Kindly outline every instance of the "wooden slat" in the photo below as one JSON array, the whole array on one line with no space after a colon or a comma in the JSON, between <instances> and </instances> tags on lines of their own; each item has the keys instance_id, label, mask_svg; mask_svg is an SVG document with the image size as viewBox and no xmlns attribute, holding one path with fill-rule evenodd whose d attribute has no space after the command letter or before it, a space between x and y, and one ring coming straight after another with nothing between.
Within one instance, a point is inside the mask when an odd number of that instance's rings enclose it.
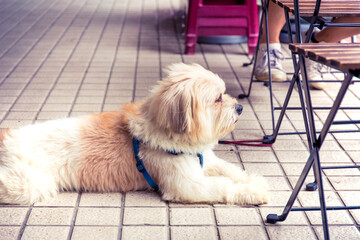
<instances>
[{"instance_id":1,"label":"wooden slat","mask_svg":"<svg viewBox=\"0 0 360 240\"><path fill-rule=\"evenodd\" d=\"M360 43L352 43L348 44L336 43L328 43L330 44L322 43L303 43L301 44L290 44L289 46L290 50L299 54L303 55L321 63L332 67L339 68L344 70L349 69L360 69Z\"/></svg>"},{"instance_id":2,"label":"wooden slat","mask_svg":"<svg viewBox=\"0 0 360 240\"><path fill-rule=\"evenodd\" d=\"M324 17L335 17L356 16L360 16L360 0L347 0L349 1L341 0L322 0L320 7L319 16ZM300 15L304 17L308 17L313 16L314 11L316 2L316 0L299 0L299 9ZM282 0L278 1L274 0L278 5L284 8L288 11L294 13L294 4L293 0Z\"/></svg>"}]
</instances>

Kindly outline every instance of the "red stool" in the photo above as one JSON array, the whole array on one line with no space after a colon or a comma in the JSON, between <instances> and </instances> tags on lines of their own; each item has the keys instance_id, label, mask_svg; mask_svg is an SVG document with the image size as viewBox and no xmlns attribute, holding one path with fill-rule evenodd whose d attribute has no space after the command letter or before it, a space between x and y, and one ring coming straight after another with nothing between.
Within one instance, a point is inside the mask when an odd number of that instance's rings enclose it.
<instances>
[{"instance_id":1,"label":"red stool","mask_svg":"<svg viewBox=\"0 0 360 240\"><path fill-rule=\"evenodd\" d=\"M257 5L255 0L189 0L186 33L186 43L185 54L194 54L198 36L216 36L235 35L246 36L248 39L248 54L253 55L256 47L259 30Z\"/></svg>"}]
</instances>

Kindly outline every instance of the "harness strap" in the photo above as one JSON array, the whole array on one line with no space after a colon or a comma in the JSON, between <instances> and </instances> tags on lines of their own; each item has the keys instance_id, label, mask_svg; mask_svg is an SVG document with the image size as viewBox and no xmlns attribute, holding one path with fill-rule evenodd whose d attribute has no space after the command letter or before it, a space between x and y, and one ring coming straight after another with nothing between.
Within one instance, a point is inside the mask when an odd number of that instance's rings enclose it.
<instances>
[{"instance_id":1,"label":"harness strap","mask_svg":"<svg viewBox=\"0 0 360 240\"><path fill-rule=\"evenodd\" d=\"M156 191L160 190L159 189L158 185L155 182L150 175L146 169L142 159L139 156L139 140L135 138L133 138L133 147L136 161L136 165L139 172L142 173L142 174L149 185ZM203 166L203 155L199 153L197 155L200 161L200 164L202 168ZM167 151L167 153L174 155L183 154L183 152L178 153L174 151Z\"/></svg>"},{"instance_id":2,"label":"harness strap","mask_svg":"<svg viewBox=\"0 0 360 240\"><path fill-rule=\"evenodd\" d=\"M201 167L203 167L203 155L199 153L197 153L197 156L199 159ZM167 153L174 155L185 154L182 152L178 152L180 153L173 151L167 151Z\"/></svg>"},{"instance_id":3,"label":"harness strap","mask_svg":"<svg viewBox=\"0 0 360 240\"><path fill-rule=\"evenodd\" d=\"M133 138L133 145L136 162L136 165L139 172L142 173L142 174L149 185L156 191L160 190L159 189L158 185L155 182L150 175L146 169L142 159L139 156L139 142L137 139Z\"/></svg>"}]
</instances>

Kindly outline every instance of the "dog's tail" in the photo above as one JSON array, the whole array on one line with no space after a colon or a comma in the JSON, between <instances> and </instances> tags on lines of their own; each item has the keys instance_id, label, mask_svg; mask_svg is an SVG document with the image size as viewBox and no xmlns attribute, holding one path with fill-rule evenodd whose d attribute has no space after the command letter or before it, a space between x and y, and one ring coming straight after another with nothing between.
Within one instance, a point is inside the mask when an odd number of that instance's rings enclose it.
<instances>
[{"instance_id":1,"label":"dog's tail","mask_svg":"<svg viewBox=\"0 0 360 240\"><path fill-rule=\"evenodd\" d=\"M31 166L23 164L17 164L19 165L9 167L7 166L0 166L0 203L11 204L31 204L35 202L50 198L56 194L58 189L52 176L41 171Z\"/></svg>"}]
</instances>

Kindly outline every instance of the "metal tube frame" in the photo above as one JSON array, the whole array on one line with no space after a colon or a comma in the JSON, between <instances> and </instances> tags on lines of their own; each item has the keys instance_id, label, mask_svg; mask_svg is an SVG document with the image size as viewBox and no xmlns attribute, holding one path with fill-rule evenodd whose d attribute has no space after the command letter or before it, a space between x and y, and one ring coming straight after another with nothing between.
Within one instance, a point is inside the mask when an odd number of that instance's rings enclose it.
<instances>
[{"instance_id":1,"label":"metal tube frame","mask_svg":"<svg viewBox=\"0 0 360 240\"><path fill-rule=\"evenodd\" d=\"M306 130L310 151L310 155L305 165L294 189L281 215L271 214L267 215L267 221L270 223L275 223L278 221L284 221L287 217L290 211L306 211L321 210L324 239L330 239L327 216L327 210L360 209L360 206L344 207L326 207L323 185L322 174L322 169L353 168L359 168L360 166L347 166L321 167L319 152L328 132L329 134L330 126L334 123L334 119L353 77L352 71L348 71L326 120L320 133L317 135L312 104L311 101L310 89L305 66L305 58L303 55L299 55L299 62L293 61L295 70L293 80L299 77L294 76L299 73L299 65L300 67L303 81L299 81L303 87L299 89L300 100L302 106L304 121L306 126ZM299 192L310 170L311 166L314 166L314 174L318 188L320 207L318 208L292 208ZM301 42L299 4L298 0L294 0L294 6L296 29L296 36L297 42ZM314 16L312 17L309 32L312 32L320 8L321 0L317 0L314 12ZM286 98L282 111L282 115L285 112L289 99ZM309 41L311 35L309 33L306 38L305 42ZM287 98L290 92L294 89L289 88ZM302 90L304 94L304 99L301 94ZM294 88L294 83L289 86ZM340 124L344 122L340 121L337 123ZM278 134L278 130L273 132ZM288 14L286 10L288 23ZM283 116L279 117L281 121ZM357 69L356 73L360 73ZM279 122L276 126L280 126Z\"/></svg>"}]
</instances>

